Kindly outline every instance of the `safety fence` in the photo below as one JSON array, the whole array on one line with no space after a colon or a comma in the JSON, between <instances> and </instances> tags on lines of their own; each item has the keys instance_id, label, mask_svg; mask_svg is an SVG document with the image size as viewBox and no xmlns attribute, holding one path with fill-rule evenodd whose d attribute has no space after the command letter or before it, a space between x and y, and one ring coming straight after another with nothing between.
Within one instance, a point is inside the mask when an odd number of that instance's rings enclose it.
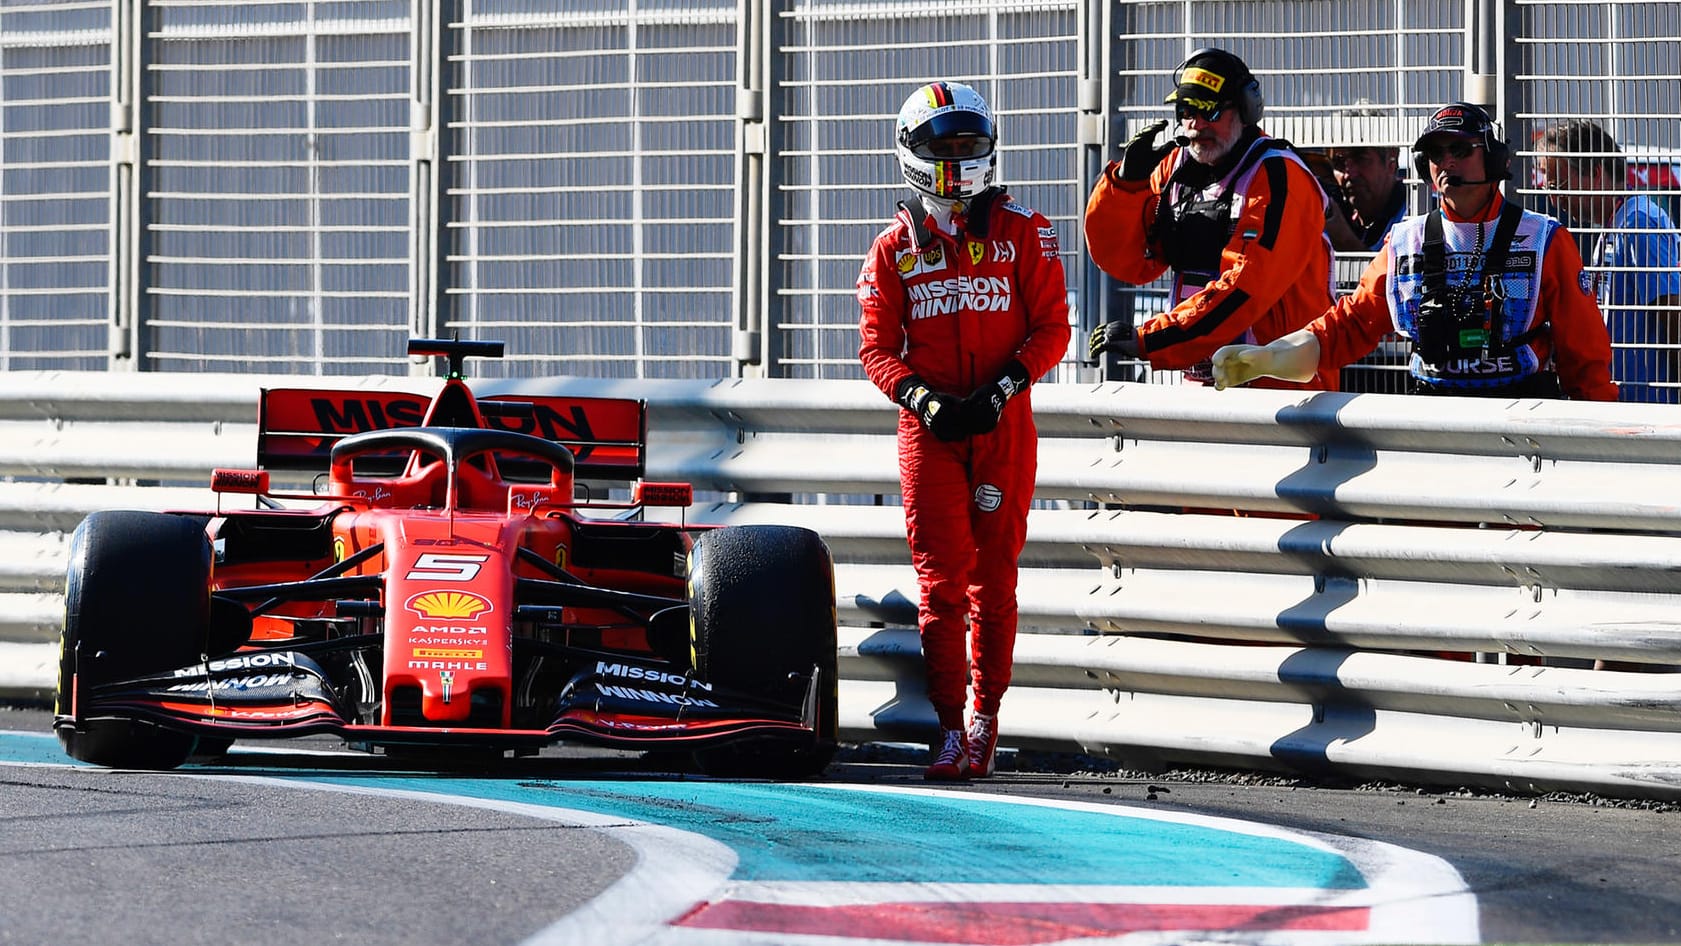
<instances>
[{"instance_id":1,"label":"safety fence","mask_svg":"<svg viewBox=\"0 0 1681 946\"><path fill-rule=\"evenodd\" d=\"M1681 674L1650 672L1681 663L1681 507L1674 500L1681 426L1664 406L1235 391L1106 384L1037 386L1034 393L1041 434L1039 485L1023 559L1015 682L1001 713L1004 744L1098 754L1146 767L1196 763L1529 789L1582 788L1617 794L1681 797ZM923 690L914 628L916 587L906 551L892 436L895 410L865 382L555 380L479 382L479 391L642 397L649 402L648 478L686 480L717 496L686 511L690 523L790 522L817 530L835 553L842 634L842 727L853 740L926 739L934 723ZM209 469L253 463L257 378L241 376L14 373L0 379L0 691L36 696L51 688L68 531L94 508L210 508ZM362 378L334 384L426 391L420 379Z\"/></svg>"},{"instance_id":2,"label":"safety fence","mask_svg":"<svg viewBox=\"0 0 1681 946\"><path fill-rule=\"evenodd\" d=\"M16 0L0 6L0 370L252 371L353 376L404 370L406 337L462 334L509 340L511 356L492 370L514 376L858 378L854 283L863 255L904 189L892 151L891 122L908 92L937 77L974 83L1000 116L1000 179L1056 225L1080 326L1160 308L1161 284L1138 292L1104 277L1088 262L1080 220L1096 176L1138 126L1163 116L1168 72L1191 50L1210 43L1238 51L1256 71L1266 99L1266 128L1305 147L1409 145L1434 107L1462 96L1495 106L1519 155L1513 189L1530 206L1558 210L1566 197L1626 191L1618 181L1560 194L1537 187L1532 156L1542 128L1575 117L1599 121L1629 156L1627 189L1669 208L1668 238L1681 196L1681 0L1628 4L1558 0L987 0L341 0L256 4L235 0ZM1681 302L1620 301L1617 343L1631 350L1681 350L1668 326ZM1592 255L1596 240L1630 228L1580 201L1572 224L1601 277L1647 277L1663 264ZM1350 284L1363 254L1347 254L1340 281ZM1364 390L1396 373L1362 369ZM1064 379L1098 375L1070 358Z\"/></svg>"}]
</instances>

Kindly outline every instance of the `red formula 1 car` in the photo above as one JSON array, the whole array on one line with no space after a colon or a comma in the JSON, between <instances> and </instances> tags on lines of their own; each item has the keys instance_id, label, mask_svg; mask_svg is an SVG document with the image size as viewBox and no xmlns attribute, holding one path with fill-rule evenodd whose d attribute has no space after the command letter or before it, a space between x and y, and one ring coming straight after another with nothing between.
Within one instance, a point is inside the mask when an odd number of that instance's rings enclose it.
<instances>
[{"instance_id":1,"label":"red formula 1 car","mask_svg":"<svg viewBox=\"0 0 1681 946\"><path fill-rule=\"evenodd\" d=\"M810 530L780 526L690 527L646 521L641 505L688 505L687 484L658 484L663 497L589 503L576 498L586 482L642 481L645 405L635 400L515 396L477 401L461 375L465 356L501 356L502 343L416 339L409 352L448 357L449 374L435 398L369 391L265 390L259 426L258 470L216 470L212 486L221 494L255 494L256 508L194 512L101 511L89 515L75 532L68 573L55 727L71 757L118 767L170 768L242 740L334 733L358 748L449 762L507 753L530 754L560 740L632 749L692 751L705 772L798 778L822 772L835 748L837 676L833 565L825 544ZM271 492L270 470L317 470L314 494ZM276 500L315 500L312 508L288 508Z\"/></svg>"}]
</instances>

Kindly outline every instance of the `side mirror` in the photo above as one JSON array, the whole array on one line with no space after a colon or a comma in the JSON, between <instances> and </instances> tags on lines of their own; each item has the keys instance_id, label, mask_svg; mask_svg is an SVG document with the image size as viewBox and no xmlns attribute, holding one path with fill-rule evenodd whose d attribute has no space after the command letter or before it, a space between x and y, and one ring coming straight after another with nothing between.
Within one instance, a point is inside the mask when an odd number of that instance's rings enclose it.
<instances>
[{"instance_id":1,"label":"side mirror","mask_svg":"<svg viewBox=\"0 0 1681 946\"><path fill-rule=\"evenodd\" d=\"M636 504L646 506L686 508L693 504L693 487L687 483L665 482L647 482L638 480L633 487L633 500Z\"/></svg>"},{"instance_id":2,"label":"side mirror","mask_svg":"<svg viewBox=\"0 0 1681 946\"><path fill-rule=\"evenodd\" d=\"M255 470L218 468L213 471L210 485L213 492L220 493L230 493L264 495L270 491L270 473L266 470Z\"/></svg>"}]
</instances>

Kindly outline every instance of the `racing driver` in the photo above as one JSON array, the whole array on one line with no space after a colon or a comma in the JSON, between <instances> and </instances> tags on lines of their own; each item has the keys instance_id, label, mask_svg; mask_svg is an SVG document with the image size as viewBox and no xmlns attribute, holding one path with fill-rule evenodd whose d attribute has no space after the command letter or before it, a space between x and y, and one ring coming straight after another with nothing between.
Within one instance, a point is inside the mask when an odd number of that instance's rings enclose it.
<instances>
[{"instance_id":1,"label":"racing driver","mask_svg":"<svg viewBox=\"0 0 1681 946\"><path fill-rule=\"evenodd\" d=\"M957 780L993 772L999 703L1010 681L1017 624L1017 570L1036 473L1037 437L1028 388L1065 356L1070 336L1066 285L1056 230L1044 216L1012 200L995 182L997 129L989 107L973 87L941 80L912 92L897 117L894 146L904 179L914 192L875 240L858 277L862 365L870 380L899 406L898 446L908 542L920 589L919 626L929 694L942 731L926 779ZM972 675L974 712L965 729L964 708Z\"/></svg>"}]
</instances>

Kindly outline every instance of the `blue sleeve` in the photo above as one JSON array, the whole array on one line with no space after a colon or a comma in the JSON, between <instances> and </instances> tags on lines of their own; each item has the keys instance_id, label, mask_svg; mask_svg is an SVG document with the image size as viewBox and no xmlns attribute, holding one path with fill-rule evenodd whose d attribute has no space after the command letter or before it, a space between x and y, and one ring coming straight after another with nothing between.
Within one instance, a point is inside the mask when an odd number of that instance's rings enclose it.
<instances>
[{"instance_id":1,"label":"blue sleeve","mask_svg":"<svg viewBox=\"0 0 1681 946\"><path fill-rule=\"evenodd\" d=\"M1681 241L1674 232L1664 232L1671 227L1667 221L1643 214L1629 216L1624 225L1635 231L1610 235L1615 244L1613 252L1607 255L1606 262L1617 267L1628 267L1603 274L1609 282L1609 304L1614 307L1639 306L1663 296L1681 294L1681 271L1677 271L1677 261L1681 256Z\"/></svg>"}]
</instances>

